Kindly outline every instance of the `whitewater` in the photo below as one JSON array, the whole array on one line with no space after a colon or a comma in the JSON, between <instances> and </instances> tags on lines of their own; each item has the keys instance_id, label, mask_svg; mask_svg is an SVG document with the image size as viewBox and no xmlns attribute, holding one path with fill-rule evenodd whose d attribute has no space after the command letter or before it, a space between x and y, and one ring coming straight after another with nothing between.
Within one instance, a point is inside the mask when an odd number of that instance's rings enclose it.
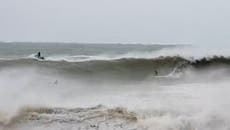
<instances>
[{"instance_id":1,"label":"whitewater","mask_svg":"<svg viewBox=\"0 0 230 130\"><path fill-rule=\"evenodd\" d=\"M190 45L157 45L153 44L149 45L139 44L115 44L45 43L22 43L12 42L8 43L0 42L0 129L5 130L230 130L230 87L230 60L228 48L224 49L201 47ZM34 56L39 50L46 60L38 60Z\"/></svg>"}]
</instances>

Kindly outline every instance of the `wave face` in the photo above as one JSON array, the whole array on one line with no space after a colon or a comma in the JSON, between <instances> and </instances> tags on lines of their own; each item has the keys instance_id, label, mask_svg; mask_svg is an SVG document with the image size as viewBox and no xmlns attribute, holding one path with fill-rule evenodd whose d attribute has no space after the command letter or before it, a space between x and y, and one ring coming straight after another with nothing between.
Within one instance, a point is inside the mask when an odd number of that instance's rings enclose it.
<instances>
[{"instance_id":1,"label":"wave face","mask_svg":"<svg viewBox=\"0 0 230 130\"><path fill-rule=\"evenodd\" d=\"M152 75L155 70L158 70L160 75L166 75L166 74L171 72L179 63L186 61L185 59L178 57L164 57L166 58L148 59L131 59L107 60L100 60L83 62L79 62L51 61L38 61L31 59L24 59L5 61L6 60L0 61L1 65L1 68L5 67L28 68L35 67L41 69L47 69L55 71L58 73L61 73L66 75L86 77L89 76L94 76L106 78L106 77L121 78L138 79L142 79L146 78L146 76Z\"/></svg>"},{"instance_id":2,"label":"wave face","mask_svg":"<svg viewBox=\"0 0 230 130\"><path fill-rule=\"evenodd\" d=\"M83 77L83 78L95 76L96 77L106 78L121 79L125 79L142 80L149 76L161 76L168 75L173 72L175 73L183 71L189 68L192 68L198 70L206 69L212 67L216 67L221 66L227 68L230 64L230 58L226 58L222 56L218 57L218 56L193 60L186 59L182 57L174 56L176 57L160 57L152 59L139 59L131 58L127 59L107 60L99 60L80 62L53 61L39 61L32 59L27 59L5 60L0 60L0 68L30 68L34 67L43 70L51 70L57 73L69 76Z\"/></svg>"},{"instance_id":3,"label":"wave face","mask_svg":"<svg viewBox=\"0 0 230 130\"><path fill-rule=\"evenodd\" d=\"M100 130L178 130L228 130L230 127L230 103L228 99L230 98L230 59L227 51L200 51L203 49L195 49L189 46L167 45L124 45L118 44L108 45L102 44L98 45L72 44L56 44L10 43L8 46L5 42L0 48L0 129L7 130ZM34 53L41 51L46 60L39 60L34 57Z\"/></svg>"}]
</instances>

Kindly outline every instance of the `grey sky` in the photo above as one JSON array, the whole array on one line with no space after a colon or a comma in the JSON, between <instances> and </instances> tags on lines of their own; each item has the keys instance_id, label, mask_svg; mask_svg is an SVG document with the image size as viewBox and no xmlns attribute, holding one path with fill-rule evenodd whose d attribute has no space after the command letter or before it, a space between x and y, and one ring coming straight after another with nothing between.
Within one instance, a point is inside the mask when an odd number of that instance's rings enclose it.
<instances>
[{"instance_id":1,"label":"grey sky","mask_svg":"<svg viewBox=\"0 0 230 130\"><path fill-rule=\"evenodd\" d=\"M156 43L166 42L169 43L183 42L196 43L229 43L230 39L230 4L229 0L0 0L0 40L5 41L61 41L72 42L121 42Z\"/></svg>"}]
</instances>

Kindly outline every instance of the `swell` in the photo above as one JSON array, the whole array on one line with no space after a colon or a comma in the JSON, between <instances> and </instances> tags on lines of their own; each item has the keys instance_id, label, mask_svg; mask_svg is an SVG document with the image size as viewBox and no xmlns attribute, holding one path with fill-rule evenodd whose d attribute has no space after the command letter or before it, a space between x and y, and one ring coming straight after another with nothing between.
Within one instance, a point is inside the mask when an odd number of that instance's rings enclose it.
<instances>
[{"instance_id":1,"label":"swell","mask_svg":"<svg viewBox=\"0 0 230 130\"><path fill-rule=\"evenodd\" d=\"M230 58L221 56L205 57L201 59L195 59L197 60L189 59L191 60L178 56L172 57L161 57L150 59L142 59L128 58L113 60L99 60L80 62L53 61L38 61L34 59L28 59L6 60L0 60L0 69L9 68L29 68L34 67L39 69L40 71L44 70L44 72L48 70L59 74L66 75L85 77L85 76L90 77L94 76L97 77L125 79L143 79L150 75L154 75L157 70L157 75L166 75L177 69L176 71L182 71L187 68L191 67L195 69L203 69L215 66L222 66L229 67L230 63Z\"/></svg>"}]
</instances>

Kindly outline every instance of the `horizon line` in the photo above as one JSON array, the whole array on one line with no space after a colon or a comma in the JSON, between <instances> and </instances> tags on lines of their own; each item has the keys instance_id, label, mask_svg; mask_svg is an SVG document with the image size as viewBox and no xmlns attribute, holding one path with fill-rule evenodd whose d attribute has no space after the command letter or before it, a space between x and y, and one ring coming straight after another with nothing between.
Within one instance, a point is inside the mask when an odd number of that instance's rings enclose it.
<instances>
[{"instance_id":1,"label":"horizon line","mask_svg":"<svg viewBox=\"0 0 230 130\"><path fill-rule=\"evenodd\" d=\"M129 45L192 45L192 43L188 42L153 42L149 43L145 42L147 43L141 42L73 42L61 41L63 42L57 41L46 41L48 42L42 41L0 41L0 43L33 43L31 44L36 43L40 43L55 44L55 43L58 44L114 44Z\"/></svg>"}]
</instances>

